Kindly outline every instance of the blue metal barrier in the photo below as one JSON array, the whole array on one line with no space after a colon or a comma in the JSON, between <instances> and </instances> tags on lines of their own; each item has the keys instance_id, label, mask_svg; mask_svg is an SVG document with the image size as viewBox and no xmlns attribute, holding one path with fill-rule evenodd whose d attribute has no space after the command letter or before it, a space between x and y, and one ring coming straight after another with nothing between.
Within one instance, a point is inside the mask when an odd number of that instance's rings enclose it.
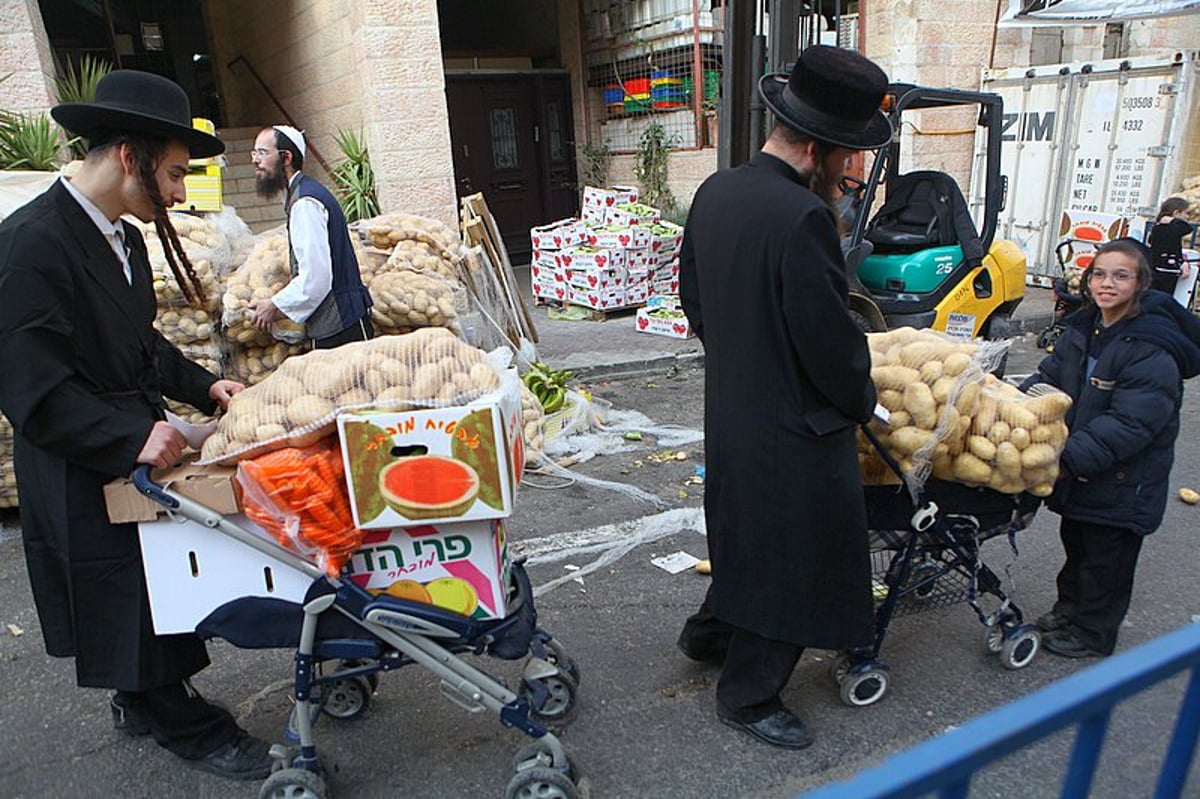
<instances>
[{"instance_id":1,"label":"blue metal barrier","mask_svg":"<svg viewBox=\"0 0 1200 799\"><path fill-rule=\"evenodd\" d=\"M1087 799L1112 710L1118 703L1188 668L1191 673L1153 797L1157 799L1175 799L1182 794L1200 732L1200 625L1190 624L1096 665L977 718L956 729L899 754L845 782L832 784L804 794L802 799L914 799L932 794L942 799L966 799L972 776L986 765L1073 724L1079 725L1060 796L1064 799Z\"/></svg>"}]
</instances>

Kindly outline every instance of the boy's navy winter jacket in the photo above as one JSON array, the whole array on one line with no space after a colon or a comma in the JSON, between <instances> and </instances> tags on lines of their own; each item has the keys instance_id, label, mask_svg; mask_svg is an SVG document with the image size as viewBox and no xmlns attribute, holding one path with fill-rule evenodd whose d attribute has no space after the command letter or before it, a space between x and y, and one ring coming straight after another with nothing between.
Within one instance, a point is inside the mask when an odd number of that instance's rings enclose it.
<instances>
[{"instance_id":1,"label":"boy's navy winter jacket","mask_svg":"<svg viewBox=\"0 0 1200 799\"><path fill-rule=\"evenodd\" d=\"M1067 518L1104 525L1125 527L1141 535L1152 533L1161 523L1169 490L1168 479L1173 462L1184 380L1200 373L1200 321L1165 293L1150 291L1141 296L1141 313L1102 329L1099 309L1090 304L1064 319L1065 330L1054 349L1022 387L1044 381L1066 392L1075 401L1066 418L1070 433L1060 461L1063 473L1047 506ZM1089 371L1089 358L1096 358Z\"/></svg>"}]
</instances>

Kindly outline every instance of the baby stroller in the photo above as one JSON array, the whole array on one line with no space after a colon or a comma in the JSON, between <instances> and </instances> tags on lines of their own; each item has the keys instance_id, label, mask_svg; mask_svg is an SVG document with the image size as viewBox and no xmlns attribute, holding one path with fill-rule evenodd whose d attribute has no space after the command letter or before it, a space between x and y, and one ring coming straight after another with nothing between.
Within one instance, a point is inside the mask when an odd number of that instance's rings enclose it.
<instances>
[{"instance_id":1,"label":"baby stroller","mask_svg":"<svg viewBox=\"0 0 1200 799\"><path fill-rule=\"evenodd\" d=\"M1053 310L1053 319L1050 325L1039 333L1036 343L1039 349L1051 349L1063 330L1061 322L1064 317L1080 307L1082 303L1082 296L1073 290L1068 281L1066 264L1073 246L1073 239L1065 239L1055 248L1055 253L1061 275L1053 280L1053 289L1055 300Z\"/></svg>"},{"instance_id":2,"label":"baby stroller","mask_svg":"<svg viewBox=\"0 0 1200 799\"><path fill-rule=\"evenodd\" d=\"M864 486L876 600L874 641L870 647L838 654L830 668L844 704L858 708L880 701L890 686L890 668L878 656L893 618L967 601L985 628L984 644L988 652L998 654L1002 665L1010 670L1028 666L1040 648L1040 635L1035 626L1025 623L1021 609L1003 592L999 577L979 559L980 543L990 538L1006 534L1013 543L1015 534L1029 525L1041 501L1027 493L1014 495L933 479L927 481L914 501L904 485ZM898 477L902 469L872 431L864 425L863 432ZM980 604L981 595L992 595L1000 606L988 614Z\"/></svg>"},{"instance_id":3,"label":"baby stroller","mask_svg":"<svg viewBox=\"0 0 1200 799\"><path fill-rule=\"evenodd\" d=\"M374 595L350 580L330 578L323 570L275 542L198 503L153 482L149 466L140 466L131 477L138 491L174 514L220 533L269 557L281 573L291 569L312 580L302 604L271 597L246 597L222 604L197 626L197 633L206 638L220 637L240 648L295 648L294 706L285 735L288 744L271 747L276 767L260 788L259 799L326 799L330 775L318 755L312 730L322 714L348 720L362 714L378 684L378 674L416 663L440 677L442 694L470 712L494 712L505 727L515 727L534 739L513 757L515 771L503 795L508 798L531 796L567 799L578 797L573 768L561 743L549 728L566 724L574 710L580 674L578 666L558 641L538 627L530 582L520 562L513 563L509 612L503 619L479 620L386 594ZM461 654L488 655L512 661L530 655L522 670L520 695L461 658Z\"/></svg>"}]
</instances>

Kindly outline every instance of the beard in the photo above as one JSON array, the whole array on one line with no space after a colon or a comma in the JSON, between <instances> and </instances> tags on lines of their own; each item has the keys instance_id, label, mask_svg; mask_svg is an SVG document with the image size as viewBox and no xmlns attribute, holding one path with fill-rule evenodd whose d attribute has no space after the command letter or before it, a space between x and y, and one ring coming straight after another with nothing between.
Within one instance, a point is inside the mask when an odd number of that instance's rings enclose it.
<instances>
[{"instance_id":1,"label":"beard","mask_svg":"<svg viewBox=\"0 0 1200 799\"><path fill-rule=\"evenodd\" d=\"M287 181L283 169L282 163L277 162L274 168L263 173L255 175L256 193L262 198L269 199L279 194L287 188Z\"/></svg>"}]
</instances>

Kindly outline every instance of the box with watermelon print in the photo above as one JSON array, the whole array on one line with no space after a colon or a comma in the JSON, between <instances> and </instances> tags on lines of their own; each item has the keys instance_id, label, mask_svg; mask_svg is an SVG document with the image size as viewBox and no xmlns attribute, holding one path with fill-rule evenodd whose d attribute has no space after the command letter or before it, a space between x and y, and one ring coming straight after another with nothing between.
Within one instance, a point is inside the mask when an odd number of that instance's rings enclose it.
<instances>
[{"instance_id":1,"label":"box with watermelon print","mask_svg":"<svg viewBox=\"0 0 1200 799\"><path fill-rule=\"evenodd\" d=\"M507 616L511 563L508 551L504 523L498 519L481 521L423 525L368 532L345 568L348 578L366 590L433 605L475 619L499 619Z\"/></svg>"},{"instance_id":2,"label":"box with watermelon print","mask_svg":"<svg viewBox=\"0 0 1200 799\"><path fill-rule=\"evenodd\" d=\"M524 464L519 379L513 369L502 374L501 388L467 405L406 411L365 411L339 414L337 422L355 526L361 529L388 529L412 525L503 518L512 513L515 493Z\"/></svg>"}]
</instances>

